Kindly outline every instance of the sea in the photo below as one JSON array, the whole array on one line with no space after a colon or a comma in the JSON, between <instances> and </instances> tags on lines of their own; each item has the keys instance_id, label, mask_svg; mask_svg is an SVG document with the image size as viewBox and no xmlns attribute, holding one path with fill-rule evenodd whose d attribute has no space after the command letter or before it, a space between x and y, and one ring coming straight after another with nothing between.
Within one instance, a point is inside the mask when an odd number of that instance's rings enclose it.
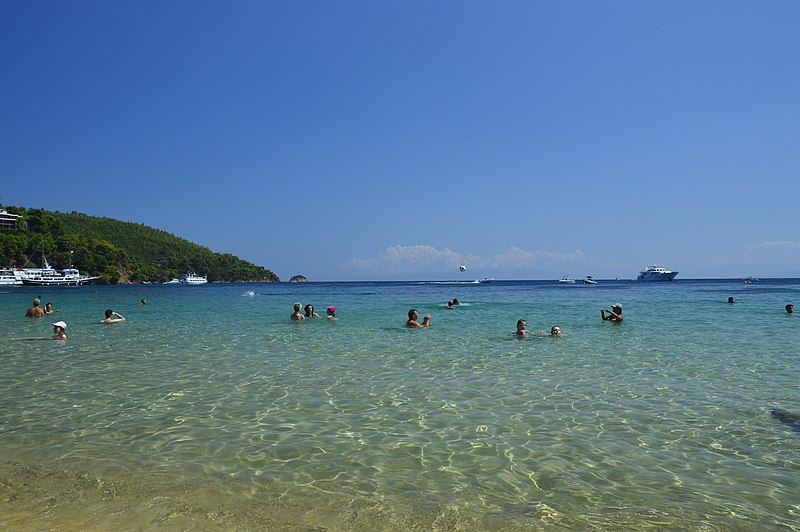
<instances>
[{"instance_id":1,"label":"sea","mask_svg":"<svg viewBox=\"0 0 800 532\"><path fill-rule=\"evenodd\" d=\"M677 279L663 284L601 279L597 285L561 285L557 281L433 282L332 282L174 286L0 287L0 530L436 530L800 530L800 313L787 314L785 304L800 305L800 279L722 280ZM293 303L313 304L321 317L298 322L289 319ZM36 296L58 311L40 320L23 317ZM410 329L404 326L410 308L432 317L428 329ZM624 323L601 321L599 309L623 304ZM100 324L107 307L127 317L125 323ZM69 340L51 340L55 321L66 321ZM529 338L515 337L517 319L527 319ZM541 336L559 324L565 337ZM336 306L336 321L324 318L329 305ZM448 311L453 297L462 303Z\"/></svg>"}]
</instances>

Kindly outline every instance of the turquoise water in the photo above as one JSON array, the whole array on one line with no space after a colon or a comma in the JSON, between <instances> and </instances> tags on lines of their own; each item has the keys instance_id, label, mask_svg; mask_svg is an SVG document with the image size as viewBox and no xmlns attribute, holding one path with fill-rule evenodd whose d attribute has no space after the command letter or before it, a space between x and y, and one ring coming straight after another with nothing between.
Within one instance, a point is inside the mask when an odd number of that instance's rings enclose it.
<instances>
[{"instance_id":1,"label":"turquoise water","mask_svg":"<svg viewBox=\"0 0 800 532\"><path fill-rule=\"evenodd\" d=\"M0 502L0 529L234 529L421 530L613 529L800 530L800 427L771 416L772 407L800 413L800 314L787 315L784 304L800 304L800 280L764 280L751 286L736 281L679 281L663 284L605 281L593 286L535 282L500 282L478 285L419 283L340 283L42 288L12 287L0 291ZM298 323L288 320L293 302L313 303L321 316L328 305L336 305L338 320L316 319ZM517 319L525 318L532 333L559 324L567 337L516 339L513 334ZM21 317L38 294L60 311L52 320ZM430 329L413 331L402 326L409 308L433 315ZM625 323L601 322L598 310L617 302L624 304ZM68 341L48 341L56 320L68 322ZM106 307L125 315L127 323L100 325ZM451 312L444 307L455 296L464 304Z\"/></svg>"}]
</instances>

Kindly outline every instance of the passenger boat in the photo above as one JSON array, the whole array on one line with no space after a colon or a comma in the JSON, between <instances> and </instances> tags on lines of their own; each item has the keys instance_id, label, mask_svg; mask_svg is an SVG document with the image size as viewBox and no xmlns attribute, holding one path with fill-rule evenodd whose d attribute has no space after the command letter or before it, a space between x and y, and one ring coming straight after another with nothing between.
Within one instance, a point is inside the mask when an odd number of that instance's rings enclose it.
<instances>
[{"instance_id":1,"label":"passenger boat","mask_svg":"<svg viewBox=\"0 0 800 532\"><path fill-rule=\"evenodd\" d=\"M751 276L749 276L743 279L745 284L753 284L754 282L758 282L758 279Z\"/></svg>"},{"instance_id":2,"label":"passenger boat","mask_svg":"<svg viewBox=\"0 0 800 532\"><path fill-rule=\"evenodd\" d=\"M584 284L597 284L597 281L592 278L594 277L590 276L586 276L583 281Z\"/></svg>"},{"instance_id":3,"label":"passenger boat","mask_svg":"<svg viewBox=\"0 0 800 532\"><path fill-rule=\"evenodd\" d=\"M672 281L679 272L674 272L658 266L654 265L643 268L638 274L637 281Z\"/></svg>"},{"instance_id":4,"label":"passenger boat","mask_svg":"<svg viewBox=\"0 0 800 532\"><path fill-rule=\"evenodd\" d=\"M193 273L194 272L190 272L183 275L180 281L181 284L195 285L206 284L208 281L206 276L199 276Z\"/></svg>"},{"instance_id":5,"label":"passenger boat","mask_svg":"<svg viewBox=\"0 0 800 532\"><path fill-rule=\"evenodd\" d=\"M576 281L572 279L568 276L563 276L558 282L561 284L575 284Z\"/></svg>"},{"instance_id":6,"label":"passenger boat","mask_svg":"<svg viewBox=\"0 0 800 532\"><path fill-rule=\"evenodd\" d=\"M78 269L70 268L62 270L50 270L42 269L42 273L27 273L21 279L22 284L26 285L41 286L77 286L89 284L98 279L98 276L91 277L80 273Z\"/></svg>"},{"instance_id":7,"label":"passenger boat","mask_svg":"<svg viewBox=\"0 0 800 532\"><path fill-rule=\"evenodd\" d=\"M482 283L492 283L494 282L494 278L490 278L486 277L479 282Z\"/></svg>"},{"instance_id":8,"label":"passenger boat","mask_svg":"<svg viewBox=\"0 0 800 532\"><path fill-rule=\"evenodd\" d=\"M51 267L43 253L42 257L44 264L44 268L31 268L19 269L15 271L16 279L24 285L41 286L77 286L89 284L98 279L99 276L92 277L81 273L78 269L72 268L57 270Z\"/></svg>"}]
</instances>

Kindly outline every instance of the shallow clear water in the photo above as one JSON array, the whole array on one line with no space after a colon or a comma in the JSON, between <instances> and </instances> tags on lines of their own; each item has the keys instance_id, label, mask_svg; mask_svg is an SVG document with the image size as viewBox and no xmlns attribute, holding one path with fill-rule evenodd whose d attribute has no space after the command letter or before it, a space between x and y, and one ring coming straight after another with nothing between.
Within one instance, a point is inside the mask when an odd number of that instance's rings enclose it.
<instances>
[{"instance_id":1,"label":"shallow clear water","mask_svg":"<svg viewBox=\"0 0 800 532\"><path fill-rule=\"evenodd\" d=\"M416 283L337 283L0 289L0 466L0 499L12 504L0 514L3 529L214 528L443 529L604 528L800 529L800 424L770 415L772 407L799 413L800 315L785 314L785 303L800 304L799 280L763 280L759 283L684 280L663 284L606 281L594 286L563 286L553 282L499 282L477 285ZM336 304L338 320L289 321L294 301L314 304L322 317L328 304ZM21 316L38 294L60 311L53 319L32 320ZM560 324L567 337L516 339L513 333L520 317L534 333ZM409 307L433 315L429 330L409 330L403 326ZM623 303L625 323L601 322L598 308ZM47 340L57 319L68 322L68 341ZM127 316L124 324L100 325L105 307ZM453 311L444 306L454 296L464 304Z\"/></svg>"}]
</instances>

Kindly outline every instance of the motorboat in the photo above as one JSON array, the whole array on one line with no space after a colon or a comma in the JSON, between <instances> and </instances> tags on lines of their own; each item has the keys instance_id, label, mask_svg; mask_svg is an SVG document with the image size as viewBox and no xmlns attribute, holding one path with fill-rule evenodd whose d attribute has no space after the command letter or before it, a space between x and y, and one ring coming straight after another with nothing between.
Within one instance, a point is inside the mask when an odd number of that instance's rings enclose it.
<instances>
[{"instance_id":1,"label":"motorboat","mask_svg":"<svg viewBox=\"0 0 800 532\"><path fill-rule=\"evenodd\" d=\"M575 284L576 281L572 279L568 276L563 276L558 282L561 284Z\"/></svg>"},{"instance_id":2,"label":"motorboat","mask_svg":"<svg viewBox=\"0 0 800 532\"><path fill-rule=\"evenodd\" d=\"M596 280L591 276L586 276L583 281L584 284L598 284Z\"/></svg>"},{"instance_id":3,"label":"motorboat","mask_svg":"<svg viewBox=\"0 0 800 532\"><path fill-rule=\"evenodd\" d=\"M183 275L180 281L181 284L194 285L206 284L208 281L206 276L199 276L193 273L194 272L190 272Z\"/></svg>"},{"instance_id":4,"label":"motorboat","mask_svg":"<svg viewBox=\"0 0 800 532\"><path fill-rule=\"evenodd\" d=\"M638 274L637 281L671 281L680 273L676 271L671 271L656 265L644 267Z\"/></svg>"},{"instance_id":5,"label":"motorboat","mask_svg":"<svg viewBox=\"0 0 800 532\"><path fill-rule=\"evenodd\" d=\"M181 284L181 280L177 278L174 278L169 281L163 283L163 284L168 285Z\"/></svg>"},{"instance_id":6,"label":"motorboat","mask_svg":"<svg viewBox=\"0 0 800 532\"><path fill-rule=\"evenodd\" d=\"M479 282L482 283L492 283L494 282L494 278L490 278L486 277Z\"/></svg>"},{"instance_id":7,"label":"motorboat","mask_svg":"<svg viewBox=\"0 0 800 532\"><path fill-rule=\"evenodd\" d=\"M751 276L749 276L743 279L745 284L752 284L759 281L758 280L758 279Z\"/></svg>"}]
</instances>

